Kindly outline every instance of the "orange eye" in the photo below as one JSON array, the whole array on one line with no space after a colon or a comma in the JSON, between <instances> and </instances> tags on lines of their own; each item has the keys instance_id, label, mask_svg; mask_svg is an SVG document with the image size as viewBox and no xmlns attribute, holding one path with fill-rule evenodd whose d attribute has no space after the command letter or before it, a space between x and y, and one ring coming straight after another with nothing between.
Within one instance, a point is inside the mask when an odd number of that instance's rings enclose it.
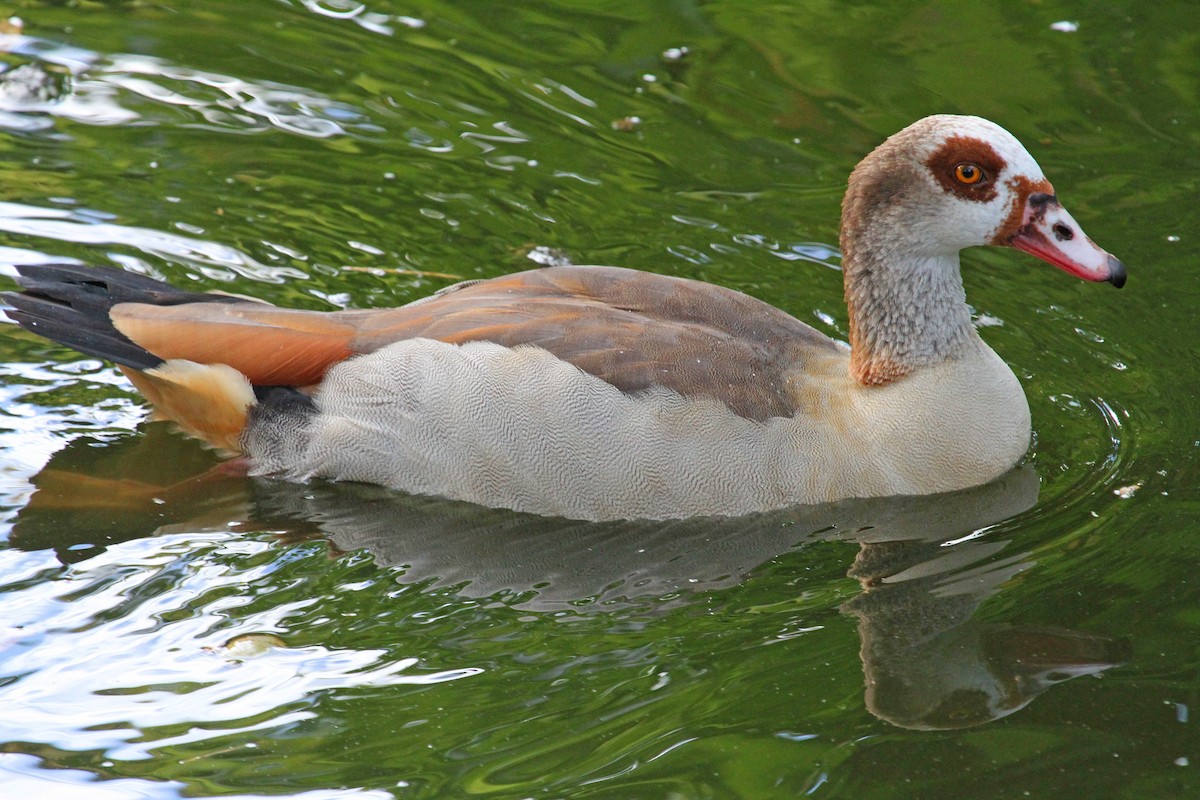
<instances>
[{"instance_id":1,"label":"orange eye","mask_svg":"<svg viewBox=\"0 0 1200 800\"><path fill-rule=\"evenodd\" d=\"M984 179L984 173L981 167L967 162L956 166L954 174L956 179L960 182L967 185L973 185L978 183Z\"/></svg>"}]
</instances>

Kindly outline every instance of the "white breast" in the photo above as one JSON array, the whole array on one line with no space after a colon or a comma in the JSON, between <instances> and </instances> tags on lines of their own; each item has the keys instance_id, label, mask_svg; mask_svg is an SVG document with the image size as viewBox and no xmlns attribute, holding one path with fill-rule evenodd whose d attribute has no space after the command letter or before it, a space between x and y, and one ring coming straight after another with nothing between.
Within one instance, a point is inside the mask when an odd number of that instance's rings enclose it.
<instances>
[{"instance_id":1,"label":"white breast","mask_svg":"<svg viewBox=\"0 0 1200 800\"><path fill-rule=\"evenodd\" d=\"M871 431L865 442L886 458L893 482L894 494L923 494L955 490L993 480L1023 458L1030 443L1031 421L1026 396L1011 369L975 335L957 358L916 371L911 376L884 387L865 387L856 393L856 405Z\"/></svg>"},{"instance_id":2,"label":"white breast","mask_svg":"<svg viewBox=\"0 0 1200 800\"><path fill-rule=\"evenodd\" d=\"M315 399L319 411L306 432L288 431L289 447L251 452L257 472L371 482L414 493L440 495L490 506L580 519L649 518L740 514L854 496L922 493L974 484L1001 473L1019 459L1028 441L1028 412L1011 424L1010 440L1024 424L1021 447L1009 446L1002 466L990 462L996 444L983 441L981 422L938 414L933 406L964 397L960 369L941 379L924 375L907 390L898 385L864 390L847 379L821 393L814 414L756 422L740 417L712 398L686 398L662 388L631 396L536 347L506 348L486 341L457 345L415 338L345 362L330 371ZM915 417L904 390L930 403ZM935 443L913 449L907 439L932 434ZM965 478L985 460L988 476ZM947 457L939 449L963 447L965 455ZM984 386L976 392L982 396L998 388Z\"/></svg>"}]
</instances>

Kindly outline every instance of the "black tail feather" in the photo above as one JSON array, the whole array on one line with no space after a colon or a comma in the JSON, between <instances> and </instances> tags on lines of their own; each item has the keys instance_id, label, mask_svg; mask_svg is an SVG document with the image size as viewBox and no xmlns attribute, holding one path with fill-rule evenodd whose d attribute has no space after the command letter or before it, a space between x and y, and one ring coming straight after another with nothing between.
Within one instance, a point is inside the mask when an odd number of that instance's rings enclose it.
<instances>
[{"instance_id":1,"label":"black tail feather","mask_svg":"<svg viewBox=\"0 0 1200 800\"><path fill-rule=\"evenodd\" d=\"M112 326L95 325L93 320L69 308L24 295L6 293L3 298L14 306L15 310L6 310L6 315L26 329L43 337L65 345L85 355L96 357L139 370L151 369L160 365L162 360L130 341Z\"/></svg>"},{"instance_id":2,"label":"black tail feather","mask_svg":"<svg viewBox=\"0 0 1200 800\"><path fill-rule=\"evenodd\" d=\"M113 306L122 303L139 303L162 305L202 302L246 302L239 298L180 290L160 281L119 269L66 264L17 265L19 293L5 292L0 295L13 309L5 311L6 315L28 330L85 354L139 370L151 369L161 364L162 360L127 338L113 326L109 313Z\"/></svg>"}]
</instances>

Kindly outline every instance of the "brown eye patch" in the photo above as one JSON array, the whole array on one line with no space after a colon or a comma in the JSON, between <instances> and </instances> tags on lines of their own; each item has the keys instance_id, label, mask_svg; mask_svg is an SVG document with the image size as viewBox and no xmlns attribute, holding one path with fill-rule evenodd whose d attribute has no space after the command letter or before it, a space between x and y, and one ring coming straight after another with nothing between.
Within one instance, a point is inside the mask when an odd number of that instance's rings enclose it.
<instances>
[{"instance_id":1,"label":"brown eye patch","mask_svg":"<svg viewBox=\"0 0 1200 800\"><path fill-rule=\"evenodd\" d=\"M959 135L948 138L925 162L935 180L946 190L964 199L980 202L989 202L997 196L996 179L1006 167L1006 163L987 142L977 138ZM972 181L963 180L964 172L976 179Z\"/></svg>"}]
</instances>

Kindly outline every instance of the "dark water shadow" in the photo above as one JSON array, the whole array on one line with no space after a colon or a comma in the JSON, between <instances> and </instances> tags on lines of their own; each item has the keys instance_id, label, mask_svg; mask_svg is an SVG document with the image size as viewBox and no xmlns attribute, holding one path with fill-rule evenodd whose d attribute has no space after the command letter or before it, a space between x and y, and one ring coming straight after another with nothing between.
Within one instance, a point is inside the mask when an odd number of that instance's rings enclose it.
<instances>
[{"instance_id":1,"label":"dark water shadow","mask_svg":"<svg viewBox=\"0 0 1200 800\"><path fill-rule=\"evenodd\" d=\"M274 532L284 542L323 537L335 552L367 550L381 568L396 568L396 579L479 599L503 594L531 612L614 610L653 597L658 610L740 584L765 563L811 543L834 540L857 543L860 549L849 571L864 590L840 609L858 619L868 710L881 719L909 729L944 729L974 726L1017 711L1057 682L1117 666L1131 657L1128 642L1058 628L977 621L974 611L1015 575L1036 565L1027 553L1008 554L1009 544L982 531L1035 505L1040 481L1031 467L1018 468L987 485L945 495L846 501L737 518L589 523L515 513L435 498L409 496L365 484L301 484L242 477L222 468L216 458L159 425L147 425L144 435L104 445L81 438L59 452L33 480L38 490L18 516L8 543L19 549L53 549L64 564L81 561L118 542L180 530L237 528Z\"/></svg>"}]
</instances>

